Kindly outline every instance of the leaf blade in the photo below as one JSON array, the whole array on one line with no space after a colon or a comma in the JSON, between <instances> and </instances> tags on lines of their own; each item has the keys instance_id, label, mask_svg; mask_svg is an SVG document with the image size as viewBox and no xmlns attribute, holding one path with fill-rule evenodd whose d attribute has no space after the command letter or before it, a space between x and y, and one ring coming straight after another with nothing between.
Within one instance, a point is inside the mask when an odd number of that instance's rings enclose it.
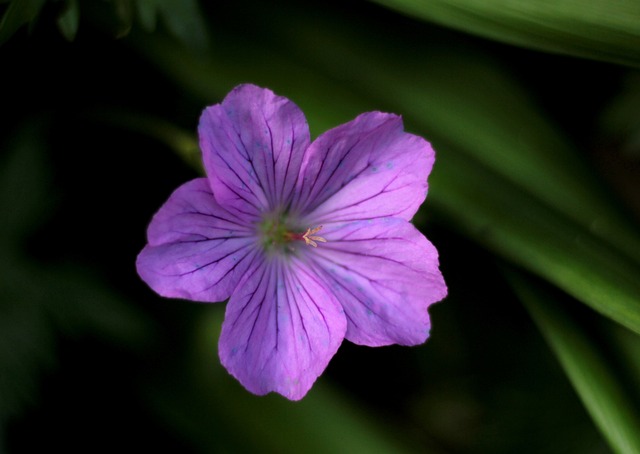
<instances>
[{"instance_id":1,"label":"leaf blade","mask_svg":"<svg viewBox=\"0 0 640 454\"><path fill-rule=\"evenodd\" d=\"M619 382L598 350L589 339L588 334L561 309L562 304L549 291L544 291L519 274L508 272L507 276L512 286L522 301L550 346L590 415L615 452L630 454L640 452L640 420Z\"/></svg>"},{"instance_id":2,"label":"leaf blade","mask_svg":"<svg viewBox=\"0 0 640 454\"><path fill-rule=\"evenodd\" d=\"M31 23L36 17L44 5L47 0L13 0L6 10L0 21L0 46L4 43L20 28L24 25Z\"/></svg>"},{"instance_id":3,"label":"leaf blade","mask_svg":"<svg viewBox=\"0 0 640 454\"><path fill-rule=\"evenodd\" d=\"M563 0L552 2L534 2L521 0L485 1L481 0L372 0L375 2L408 15L509 44L550 52L604 61L636 67L640 66L640 30L637 25L640 18L640 4L632 1L609 2L605 0L586 2L579 0Z\"/></svg>"}]
</instances>

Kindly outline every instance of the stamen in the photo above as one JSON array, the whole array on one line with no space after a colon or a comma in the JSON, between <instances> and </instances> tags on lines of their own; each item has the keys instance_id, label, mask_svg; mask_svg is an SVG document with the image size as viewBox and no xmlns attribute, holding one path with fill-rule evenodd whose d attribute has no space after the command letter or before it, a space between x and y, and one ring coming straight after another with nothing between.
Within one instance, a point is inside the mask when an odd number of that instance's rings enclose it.
<instances>
[{"instance_id":1,"label":"stamen","mask_svg":"<svg viewBox=\"0 0 640 454\"><path fill-rule=\"evenodd\" d=\"M322 225L313 229L309 228L307 230L302 236L302 238L306 244L314 247L318 247L316 241L324 243L328 241L320 236L312 235L321 230L323 226Z\"/></svg>"}]
</instances>

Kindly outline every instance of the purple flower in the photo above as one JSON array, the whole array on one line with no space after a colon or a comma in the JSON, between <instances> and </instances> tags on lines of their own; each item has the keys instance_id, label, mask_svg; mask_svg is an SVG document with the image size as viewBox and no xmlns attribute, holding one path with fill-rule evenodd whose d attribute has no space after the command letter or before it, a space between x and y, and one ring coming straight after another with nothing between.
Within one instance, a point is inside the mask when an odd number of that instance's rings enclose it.
<instances>
[{"instance_id":1,"label":"purple flower","mask_svg":"<svg viewBox=\"0 0 640 454\"><path fill-rule=\"evenodd\" d=\"M434 161L434 152L426 140L404 132L401 117L379 112L366 113L321 135L311 143L305 117L296 105L266 89L242 84L229 93L222 103L206 108L200 120L199 135L207 177L195 179L179 187L153 218L148 229L148 243L137 259L138 274L159 295L212 303L229 298L219 344L220 361L249 391L260 395L274 391L294 401L303 398L345 338L357 344L371 346L421 344L427 339L430 327L427 306L446 297L447 289L438 267L438 253L431 243L409 222L427 195L427 179Z\"/></svg>"}]
</instances>

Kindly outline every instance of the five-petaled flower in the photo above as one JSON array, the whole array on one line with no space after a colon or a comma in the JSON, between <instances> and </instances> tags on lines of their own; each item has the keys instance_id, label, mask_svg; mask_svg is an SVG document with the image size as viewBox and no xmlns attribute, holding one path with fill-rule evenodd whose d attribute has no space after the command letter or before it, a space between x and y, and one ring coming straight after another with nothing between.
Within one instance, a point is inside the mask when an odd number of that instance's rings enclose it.
<instances>
[{"instance_id":1,"label":"five-petaled flower","mask_svg":"<svg viewBox=\"0 0 640 454\"><path fill-rule=\"evenodd\" d=\"M224 366L250 391L260 395L274 391L294 400L303 398L345 338L357 344L371 346L421 344L427 339L430 327L427 306L446 297L447 289L438 267L437 249L409 222L427 195L427 181L435 156L428 141L404 131L400 116L372 111L324 133L311 143L305 116L295 104L269 90L242 84L229 93L222 103L206 108L200 120L199 135L207 177L195 179L178 188L153 218L148 228L148 243L136 260L138 273L149 286L162 296L206 302L229 300L219 342L219 355Z\"/></svg>"}]
</instances>

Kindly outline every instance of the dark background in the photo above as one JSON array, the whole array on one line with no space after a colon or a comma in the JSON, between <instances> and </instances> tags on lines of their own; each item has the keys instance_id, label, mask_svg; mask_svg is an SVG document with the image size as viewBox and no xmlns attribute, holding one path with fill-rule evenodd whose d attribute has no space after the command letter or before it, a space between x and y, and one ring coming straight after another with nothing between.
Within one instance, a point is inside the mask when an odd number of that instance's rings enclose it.
<instances>
[{"instance_id":1,"label":"dark background","mask_svg":"<svg viewBox=\"0 0 640 454\"><path fill-rule=\"evenodd\" d=\"M222 452L301 452L338 446L386 451L475 453L488 452L608 452L608 448L547 344L501 272L510 262L449 224L448 218L427 200L415 223L440 250L441 268L450 289L449 298L430 309L433 328L429 342L416 348L389 347L372 349L345 343L303 402L291 403L278 396L254 397L244 390L219 365L216 343L225 303L207 305L159 298L135 275L135 257L144 245L146 224L173 190L199 173L161 134L136 119L167 121L193 140L200 112L240 82L278 83L271 88L301 104L309 118L313 135L321 132L312 120L321 116L326 125L336 125L359 114L353 106L366 104L369 109L392 110L380 97L364 95L351 75L328 70L321 79L345 92L345 99L325 98L327 112L309 111L307 101L294 98L304 84L277 67L282 54L307 72L321 74L322 61L283 44L278 31L302 26L322 45L331 46L333 37L314 20L357 35L378 36L380 51L419 54L424 46L437 46L439 54L451 49L480 49L524 87L548 120L565 133L594 171L594 181L606 182L618 205L637 210L637 159L619 154L620 145L601 130L602 113L633 71L619 66L512 47L412 19L370 3L356 1L300 4L291 1L200 5L199 15L209 40L186 42L160 17L153 31L145 29L134 11L130 27L123 26L112 2L81 3L79 29L70 43L55 26L63 3L47 2L29 32L25 26L0 47L0 79L3 88L0 136L1 241L0 279L0 441L10 453L60 449L69 452L129 451ZM206 99L201 81L188 82L157 62L164 42L183 50L197 66L215 48L221 72L211 71L211 95ZM550 290L621 371L626 371L622 357L608 343L611 323L560 291ZM623 387L638 395L631 375L621 373ZM261 55L260 72L252 73L251 51ZM549 284L531 276L536 286L547 289ZM416 123L403 111L409 130ZM193 75L189 67L173 68Z\"/></svg>"}]
</instances>

